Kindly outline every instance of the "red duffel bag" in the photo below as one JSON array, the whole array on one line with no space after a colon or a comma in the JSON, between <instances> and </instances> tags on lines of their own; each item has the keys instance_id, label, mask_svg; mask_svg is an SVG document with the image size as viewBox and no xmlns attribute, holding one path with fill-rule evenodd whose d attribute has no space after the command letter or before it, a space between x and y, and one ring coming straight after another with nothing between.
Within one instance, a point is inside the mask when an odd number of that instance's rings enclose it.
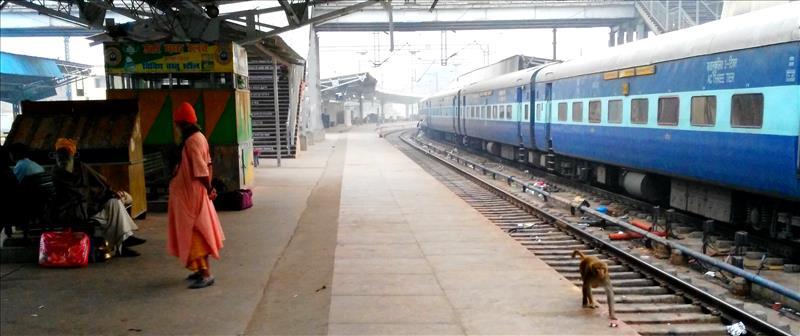
<instances>
[{"instance_id":1,"label":"red duffel bag","mask_svg":"<svg viewBox=\"0 0 800 336\"><path fill-rule=\"evenodd\" d=\"M90 248L90 242L89 238L85 233L66 231L64 232L44 232L41 236L39 254L39 265L45 267L84 267L88 265L88 259Z\"/></svg>"}]
</instances>

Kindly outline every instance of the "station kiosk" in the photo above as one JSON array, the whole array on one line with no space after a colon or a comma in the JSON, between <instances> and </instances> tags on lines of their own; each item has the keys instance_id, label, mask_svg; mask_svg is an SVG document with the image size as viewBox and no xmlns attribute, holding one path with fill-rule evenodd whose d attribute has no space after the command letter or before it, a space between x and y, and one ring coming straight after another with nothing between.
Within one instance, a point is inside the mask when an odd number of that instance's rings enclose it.
<instances>
[{"instance_id":1,"label":"station kiosk","mask_svg":"<svg viewBox=\"0 0 800 336\"><path fill-rule=\"evenodd\" d=\"M127 42L113 42L104 44L105 67L108 99L138 99L145 161L160 160L167 167L171 167L170 158L174 158L180 135L171 122L173 113L183 101L193 105L197 113L198 123L210 143L214 177L222 181L229 191L252 185L254 178L253 150L247 53L243 48L231 42L207 43L186 43L164 42L147 43ZM157 179L147 179L149 184ZM151 162L150 166L161 167Z\"/></svg>"}]
</instances>

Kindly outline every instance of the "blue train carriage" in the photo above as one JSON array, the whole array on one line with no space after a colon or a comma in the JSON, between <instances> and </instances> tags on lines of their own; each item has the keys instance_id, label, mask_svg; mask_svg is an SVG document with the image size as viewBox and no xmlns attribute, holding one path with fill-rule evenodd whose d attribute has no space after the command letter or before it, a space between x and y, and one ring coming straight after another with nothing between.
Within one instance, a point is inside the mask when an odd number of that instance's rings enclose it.
<instances>
[{"instance_id":1,"label":"blue train carriage","mask_svg":"<svg viewBox=\"0 0 800 336\"><path fill-rule=\"evenodd\" d=\"M532 135L530 126L531 112L530 86L533 74L540 68L536 67L507 74L466 86L461 92L461 108L460 119L458 123L457 134L461 136L461 143L484 150L495 155L514 160L521 154L527 154L525 148L532 148Z\"/></svg>"},{"instance_id":2,"label":"blue train carriage","mask_svg":"<svg viewBox=\"0 0 800 336\"><path fill-rule=\"evenodd\" d=\"M534 125L535 141L533 148L543 159L532 161L558 173L605 186L622 189L638 197L668 203L671 207L726 222L748 224L757 229L769 229L774 237L790 239L800 237L800 97L798 78L800 60L800 1L646 39L610 49L604 54L547 66L536 74L534 108L544 114L544 125Z\"/></svg>"},{"instance_id":3,"label":"blue train carriage","mask_svg":"<svg viewBox=\"0 0 800 336\"><path fill-rule=\"evenodd\" d=\"M429 97L423 100L419 104L419 110L427 116L425 124L425 129L428 134L434 137L441 138L446 138L453 141L456 130L456 118L458 110L458 102L460 89L452 89Z\"/></svg>"}]
</instances>

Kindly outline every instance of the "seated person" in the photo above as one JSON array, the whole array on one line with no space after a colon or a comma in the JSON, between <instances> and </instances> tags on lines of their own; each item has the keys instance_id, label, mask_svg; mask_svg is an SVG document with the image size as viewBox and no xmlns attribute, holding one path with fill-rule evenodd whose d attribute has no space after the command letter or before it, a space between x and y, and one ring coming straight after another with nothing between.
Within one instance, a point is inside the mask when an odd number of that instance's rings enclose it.
<instances>
[{"instance_id":1,"label":"seated person","mask_svg":"<svg viewBox=\"0 0 800 336\"><path fill-rule=\"evenodd\" d=\"M12 233L12 226L19 223L19 211L16 211L16 205L18 197L18 181L11 168L12 161L6 146L0 147L0 215L0 225L3 229L6 237L10 237Z\"/></svg>"},{"instance_id":2,"label":"seated person","mask_svg":"<svg viewBox=\"0 0 800 336\"><path fill-rule=\"evenodd\" d=\"M87 165L74 159L77 152L76 143L70 139L60 138L55 145L57 166L52 174L56 190L56 217L65 224L73 226L80 226L92 221L98 224L97 228L113 250L120 256L138 256L139 252L133 251L130 247L142 244L145 240L133 236L138 227L127 212L123 203L120 199L124 197L124 193L112 191L104 177Z\"/></svg>"},{"instance_id":3,"label":"seated person","mask_svg":"<svg viewBox=\"0 0 800 336\"><path fill-rule=\"evenodd\" d=\"M27 145L20 143L14 143L9 146L9 151L13 161L17 163L14 168L14 173L18 181L21 182L27 176L42 173L44 173L44 169L37 163L29 159L29 149Z\"/></svg>"}]
</instances>

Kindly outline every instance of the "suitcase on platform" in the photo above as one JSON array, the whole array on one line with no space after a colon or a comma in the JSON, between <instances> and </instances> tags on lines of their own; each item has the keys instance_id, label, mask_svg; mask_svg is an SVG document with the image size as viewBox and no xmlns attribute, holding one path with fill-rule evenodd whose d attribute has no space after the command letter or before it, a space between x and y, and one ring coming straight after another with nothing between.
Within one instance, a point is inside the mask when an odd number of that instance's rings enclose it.
<instances>
[{"instance_id":1,"label":"suitcase on platform","mask_svg":"<svg viewBox=\"0 0 800 336\"><path fill-rule=\"evenodd\" d=\"M252 191L248 189L240 189L233 191L227 192L220 194L214 202L215 206L218 210L231 211L235 211L247 209L253 206L252 197Z\"/></svg>"},{"instance_id":2,"label":"suitcase on platform","mask_svg":"<svg viewBox=\"0 0 800 336\"><path fill-rule=\"evenodd\" d=\"M73 232L68 230L63 232L43 232L40 239L39 260L39 265L45 267L60 267L64 268L71 267L84 267L88 265L89 254L90 250L90 243L88 235L82 232Z\"/></svg>"}]
</instances>

